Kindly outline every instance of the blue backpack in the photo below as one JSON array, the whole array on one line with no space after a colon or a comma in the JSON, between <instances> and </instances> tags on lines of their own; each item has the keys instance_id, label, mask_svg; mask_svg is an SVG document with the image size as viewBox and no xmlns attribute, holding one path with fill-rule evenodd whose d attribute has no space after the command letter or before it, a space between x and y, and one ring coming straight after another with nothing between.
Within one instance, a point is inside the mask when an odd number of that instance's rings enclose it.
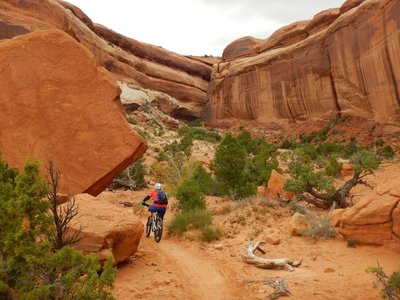
<instances>
[{"instance_id":1,"label":"blue backpack","mask_svg":"<svg viewBox=\"0 0 400 300\"><path fill-rule=\"evenodd\" d=\"M160 191L157 192L157 203L160 204L168 204L168 201L167 196L165 192L160 190Z\"/></svg>"}]
</instances>

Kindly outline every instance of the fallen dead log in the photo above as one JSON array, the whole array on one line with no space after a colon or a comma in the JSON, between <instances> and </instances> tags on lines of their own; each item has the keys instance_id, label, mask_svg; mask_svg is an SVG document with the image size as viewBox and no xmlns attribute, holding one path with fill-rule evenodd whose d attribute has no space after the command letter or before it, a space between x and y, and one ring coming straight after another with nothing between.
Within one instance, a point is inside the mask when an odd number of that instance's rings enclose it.
<instances>
[{"instance_id":1,"label":"fallen dead log","mask_svg":"<svg viewBox=\"0 0 400 300\"><path fill-rule=\"evenodd\" d=\"M242 258L246 263L255 265L256 267L266 269L285 268L290 271L294 271L294 267L301 266L302 260L295 262L291 260L283 258L274 259L270 259L259 257L254 254L255 251L258 250L262 253L265 254L264 250L260 248L260 245L265 244L262 242L255 243L250 243L247 247L246 254L241 253Z\"/></svg>"}]
</instances>

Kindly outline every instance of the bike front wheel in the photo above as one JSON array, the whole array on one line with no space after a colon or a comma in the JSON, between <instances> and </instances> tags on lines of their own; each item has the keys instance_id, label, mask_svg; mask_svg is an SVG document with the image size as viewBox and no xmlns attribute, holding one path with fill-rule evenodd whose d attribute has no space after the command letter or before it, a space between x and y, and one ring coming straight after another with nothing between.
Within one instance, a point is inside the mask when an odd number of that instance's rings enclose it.
<instances>
[{"instance_id":1,"label":"bike front wheel","mask_svg":"<svg viewBox=\"0 0 400 300\"><path fill-rule=\"evenodd\" d=\"M148 220L146 224L146 237L149 237L150 236L152 224L150 220Z\"/></svg>"},{"instance_id":2,"label":"bike front wheel","mask_svg":"<svg viewBox=\"0 0 400 300\"><path fill-rule=\"evenodd\" d=\"M162 237L163 229L163 222L161 218L157 218L156 224L156 228L154 232L154 240L159 243Z\"/></svg>"}]
</instances>

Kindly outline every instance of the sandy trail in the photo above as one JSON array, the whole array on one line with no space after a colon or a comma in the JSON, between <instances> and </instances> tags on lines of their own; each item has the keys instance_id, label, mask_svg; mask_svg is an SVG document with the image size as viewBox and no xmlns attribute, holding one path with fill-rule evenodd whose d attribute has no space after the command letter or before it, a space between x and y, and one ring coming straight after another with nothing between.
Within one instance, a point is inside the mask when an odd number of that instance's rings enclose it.
<instances>
[{"instance_id":1,"label":"sandy trail","mask_svg":"<svg viewBox=\"0 0 400 300\"><path fill-rule=\"evenodd\" d=\"M181 270L181 276L187 280L186 288L191 292L196 299L234 299L235 295L233 292L234 287L231 285L229 280L225 277L229 270L226 270L227 268L217 264L203 253L191 247L179 245L169 240L165 240L160 248L161 248L165 255L169 255L171 259L173 259L177 268ZM223 273L225 270L225 276Z\"/></svg>"},{"instance_id":2,"label":"sandy trail","mask_svg":"<svg viewBox=\"0 0 400 300\"><path fill-rule=\"evenodd\" d=\"M139 249L137 258L119 267L115 285L115 290L114 294L117 299L148 299L163 296L167 299L201 299L214 300L235 299L238 291L238 287L232 279L234 272L227 266L220 263L202 250L197 246L187 242L179 242L167 237L163 238L160 243L155 243L151 235L150 238L143 237Z\"/></svg>"},{"instance_id":3,"label":"sandy trail","mask_svg":"<svg viewBox=\"0 0 400 300\"><path fill-rule=\"evenodd\" d=\"M196 240L192 242L192 234L180 239L165 235L159 244L154 241L153 236L147 238L143 235L137 253L126 263L118 267L118 270L113 293L117 300L140 299L173 299L208 300L241 299L252 300L267 299L274 289L265 283L270 279L284 279L287 283L293 299L314 299L319 300L356 299L371 300L380 299L380 287L374 285L375 277L366 272L366 268L380 264L388 275L400 269L400 254L382 247L368 246L347 247L345 240L339 236L335 239L314 241L310 238L290 236L288 227L291 215L276 207L267 212L256 210L250 205L246 206L241 205L226 215L214 215L214 222L222 227L226 233L221 240L211 243L203 243ZM267 254L261 256L268 258L278 258L303 259L303 264L293 272L285 270L271 270L259 269L242 261L240 255L248 241L264 241L270 236L279 237L280 243L274 245L266 243L263 247ZM231 221L238 219L238 216L246 216L244 224ZM146 217L144 213L138 216L144 225ZM167 214L167 222L172 219L172 214ZM130 199L136 194L128 193ZM122 199L120 194L115 196ZM214 198L208 199L217 202ZM255 229L258 235L254 236ZM221 205L217 203L213 206Z\"/></svg>"}]
</instances>

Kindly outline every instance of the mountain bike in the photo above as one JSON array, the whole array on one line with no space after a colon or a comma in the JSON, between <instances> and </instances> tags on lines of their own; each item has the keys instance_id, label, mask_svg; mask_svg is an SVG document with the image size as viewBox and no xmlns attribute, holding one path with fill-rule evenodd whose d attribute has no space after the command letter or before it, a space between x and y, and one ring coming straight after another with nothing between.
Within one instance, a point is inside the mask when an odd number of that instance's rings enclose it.
<instances>
[{"instance_id":1,"label":"mountain bike","mask_svg":"<svg viewBox=\"0 0 400 300\"><path fill-rule=\"evenodd\" d=\"M159 243L162 237L163 229L163 221L161 217L160 218L158 212L152 212L151 215L150 220L147 222L146 227L146 237L149 237L151 232L153 232L154 236L154 240ZM150 205L146 203L141 203L145 206L149 207Z\"/></svg>"}]
</instances>

